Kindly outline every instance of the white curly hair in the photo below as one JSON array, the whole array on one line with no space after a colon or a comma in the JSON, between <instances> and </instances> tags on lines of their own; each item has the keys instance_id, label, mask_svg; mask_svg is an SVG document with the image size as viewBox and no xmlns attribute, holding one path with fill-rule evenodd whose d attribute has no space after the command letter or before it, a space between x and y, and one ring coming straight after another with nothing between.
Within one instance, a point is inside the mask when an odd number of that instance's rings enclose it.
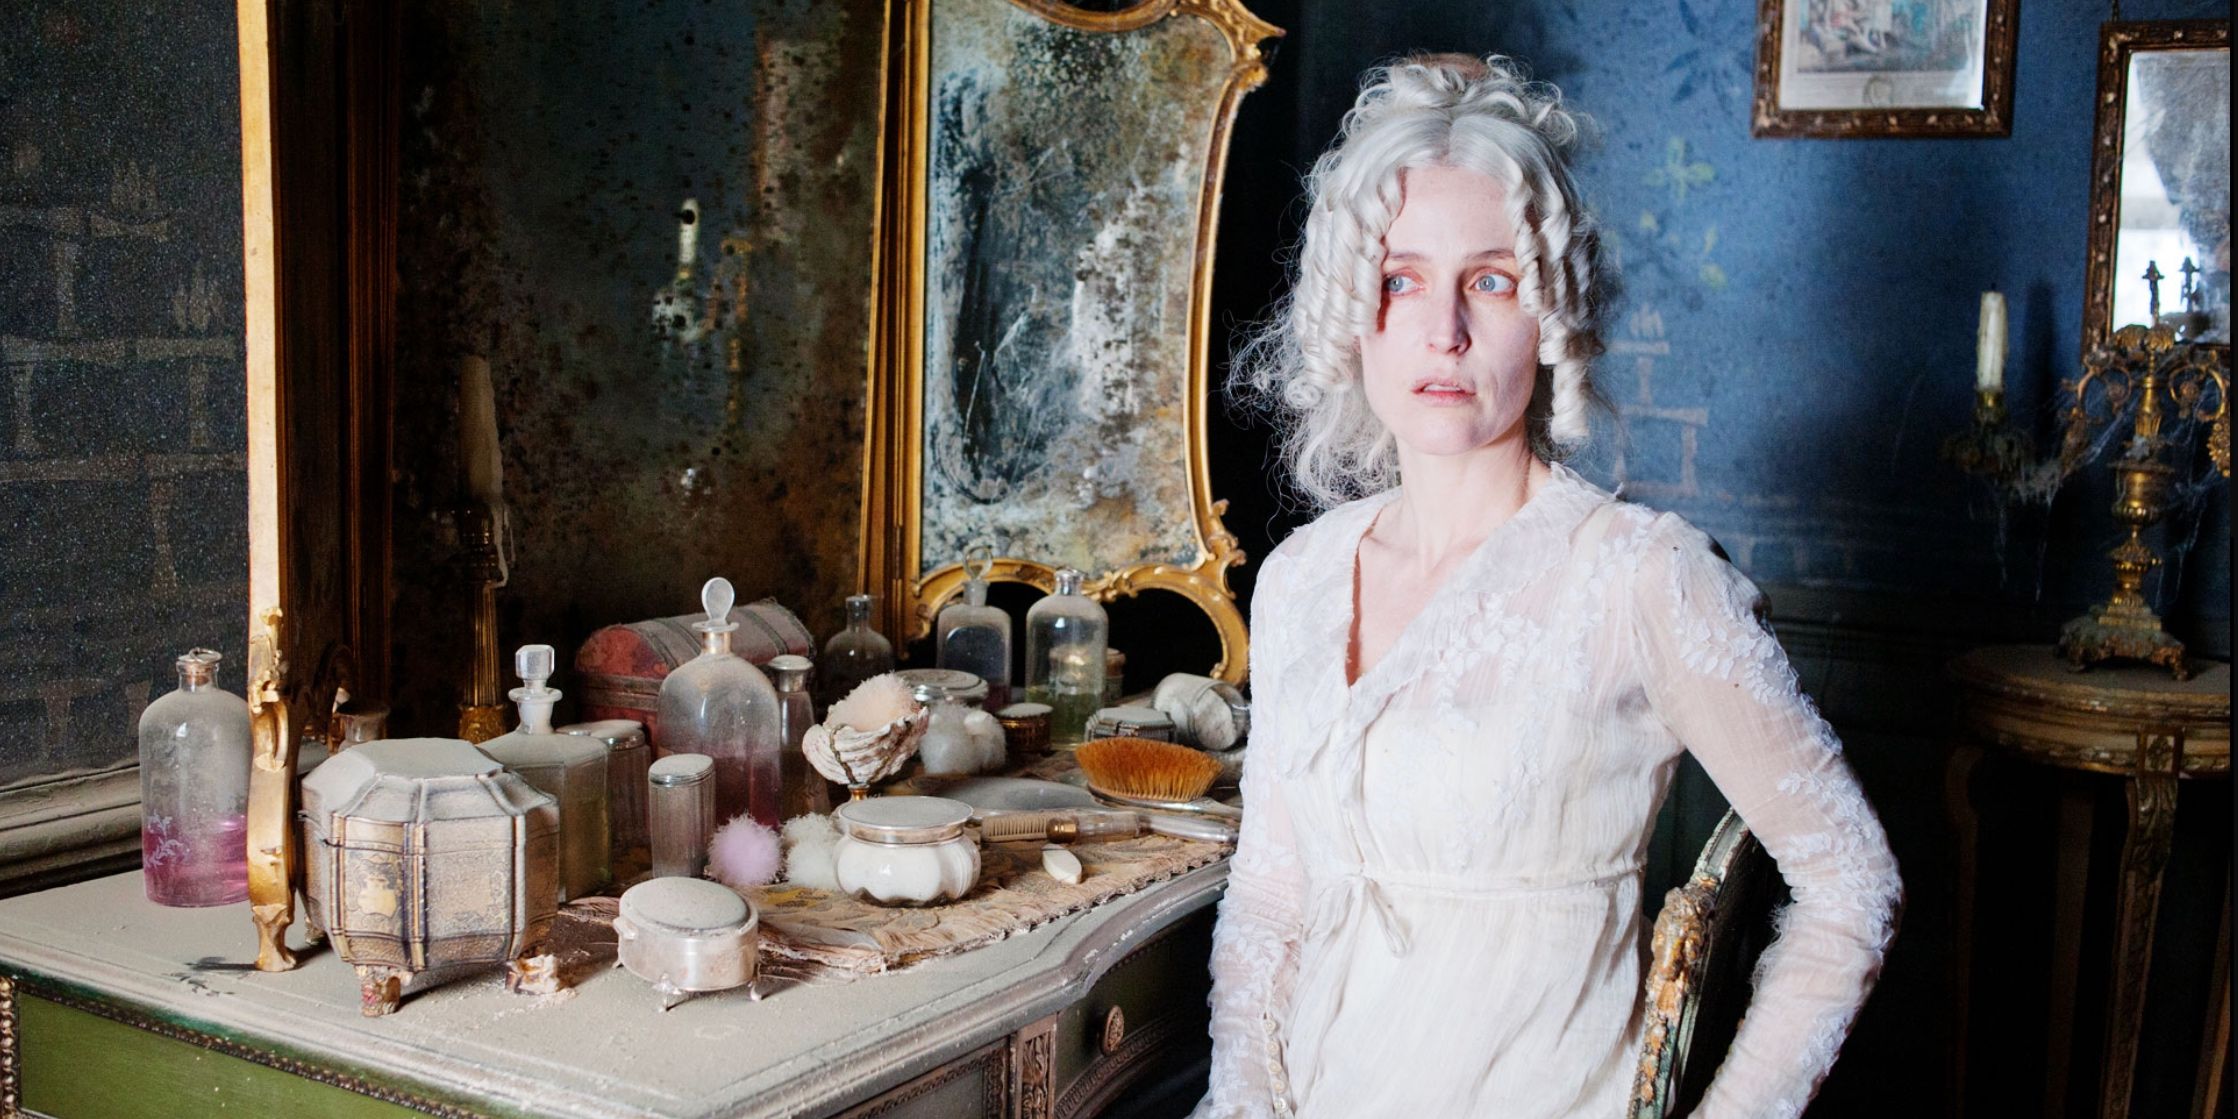
<instances>
[{"instance_id":1,"label":"white curly hair","mask_svg":"<svg viewBox=\"0 0 2238 1119\"><path fill-rule=\"evenodd\" d=\"M1414 167L1447 166L1478 172L1505 185L1507 215L1515 232L1519 305L1539 319L1539 374L1527 420L1535 453L1551 461L1566 458L1586 443L1594 398L1587 367L1602 349L1596 327L1602 300L1598 234L1561 153L1578 137L1583 118L1563 107L1557 88L1530 80L1523 64L1505 57L1443 54L1412 56L1369 71L1335 141L1306 178L1310 208L1292 292L1275 317L1244 342L1232 371L1231 388L1239 398L1257 401L1273 414L1294 488L1319 509L1387 489L1399 482L1395 441L1364 398L1358 339L1374 331L1381 302L1383 239L1401 207L1401 172Z\"/></svg>"}]
</instances>

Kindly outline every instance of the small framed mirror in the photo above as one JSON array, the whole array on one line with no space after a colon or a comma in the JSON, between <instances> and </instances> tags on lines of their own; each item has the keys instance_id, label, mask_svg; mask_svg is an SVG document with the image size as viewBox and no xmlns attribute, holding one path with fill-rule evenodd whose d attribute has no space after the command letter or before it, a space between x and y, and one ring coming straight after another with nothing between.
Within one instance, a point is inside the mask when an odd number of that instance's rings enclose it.
<instances>
[{"instance_id":1,"label":"small framed mirror","mask_svg":"<svg viewBox=\"0 0 2238 1119\"><path fill-rule=\"evenodd\" d=\"M984 542L997 556L989 577L1050 587L1059 566L1085 571L1089 593L1105 599L1153 588L1179 594L1209 614L1222 638L1221 675L1242 677L1246 637L1224 573L1243 558L1208 489L1205 438L1211 260L1228 134L1240 98L1266 76L1258 43L1279 32L1231 0L1163 0L1084 6L1048 0L913 0L903 5L897 123L890 148L883 295L891 301L874 377L873 412L888 421L874 436L864 548L867 586L884 598L888 631L904 637L926 633L941 603L962 587L965 549Z\"/></svg>"},{"instance_id":2,"label":"small framed mirror","mask_svg":"<svg viewBox=\"0 0 2238 1119\"><path fill-rule=\"evenodd\" d=\"M2103 26L2100 54L2083 349L2086 354L2123 325L2153 323L2153 275L2157 276L2160 313L2197 312L2205 317L2195 339L2227 345L2229 335L2230 265L2230 74L2227 21L2109 22Z\"/></svg>"}]
</instances>

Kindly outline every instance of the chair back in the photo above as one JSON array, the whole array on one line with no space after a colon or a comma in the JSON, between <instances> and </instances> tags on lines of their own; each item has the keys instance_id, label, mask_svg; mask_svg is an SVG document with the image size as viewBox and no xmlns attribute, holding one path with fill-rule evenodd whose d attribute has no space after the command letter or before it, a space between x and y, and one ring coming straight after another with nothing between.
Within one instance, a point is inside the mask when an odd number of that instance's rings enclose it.
<instances>
[{"instance_id":1,"label":"chair back","mask_svg":"<svg viewBox=\"0 0 2238 1119\"><path fill-rule=\"evenodd\" d=\"M1755 960L1771 937L1771 912L1777 893L1770 859L1736 813L1728 810L1702 851L1686 884L1669 891L1653 932L1650 967L1645 984L1645 1029L1628 1119L1667 1119L1688 1113L1698 1103L1736 1031L1751 993L1750 977Z\"/></svg>"}]
</instances>

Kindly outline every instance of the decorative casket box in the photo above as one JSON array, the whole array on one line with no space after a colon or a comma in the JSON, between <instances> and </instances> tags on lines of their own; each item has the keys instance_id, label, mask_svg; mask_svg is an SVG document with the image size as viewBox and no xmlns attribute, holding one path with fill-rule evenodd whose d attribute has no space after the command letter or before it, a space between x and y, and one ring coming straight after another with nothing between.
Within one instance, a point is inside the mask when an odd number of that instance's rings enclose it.
<instances>
[{"instance_id":1,"label":"decorative casket box","mask_svg":"<svg viewBox=\"0 0 2238 1119\"><path fill-rule=\"evenodd\" d=\"M582 720L628 719L642 723L656 746L659 741L656 711L662 680L678 666L700 655L704 640L691 624L707 620L703 613L605 627L592 633L577 651L575 667L582 684ZM732 652L758 667L783 654L813 656L813 638L799 618L774 600L766 599L731 609L729 619L739 627L733 633Z\"/></svg>"},{"instance_id":2,"label":"decorative casket box","mask_svg":"<svg viewBox=\"0 0 2238 1119\"><path fill-rule=\"evenodd\" d=\"M338 956L358 969L366 1015L394 1011L406 976L463 965L508 963L533 953L550 931L558 906L558 803L461 739L404 739L368 743L332 757L303 781L300 819L306 905L311 924L330 939Z\"/></svg>"}]
</instances>

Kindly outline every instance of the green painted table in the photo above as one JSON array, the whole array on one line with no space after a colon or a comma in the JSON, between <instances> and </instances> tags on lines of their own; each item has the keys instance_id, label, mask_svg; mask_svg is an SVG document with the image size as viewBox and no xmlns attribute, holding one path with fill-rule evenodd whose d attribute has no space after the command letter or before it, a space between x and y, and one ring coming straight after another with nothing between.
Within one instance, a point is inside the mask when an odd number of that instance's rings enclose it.
<instances>
[{"instance_id":1,"label":"green painted table","mask_svg":"<svg viewBox=\"0 0 2238 1119\"><path fill-rule=\"evenodd\" d=\"M362 1018L353 971L323 950L288 974L253 971L254 933L244 905L202 910L163 909L145 902L137 871L0 902L0 1112L94 1119L232 1114L357 1117L412 1114L672 1119L845 1115L1053 1119L1183 1101L1202 1083L1211 908L1226 880L1224 861L973 951L858 982L783 986L756 1003L739 993L693 999L664 1014L649 986L620 970L596 970L567 994L540 998L507 993L496 972L479 973L411 995L394 1016Z\"/></svg>"}]
</instances>

